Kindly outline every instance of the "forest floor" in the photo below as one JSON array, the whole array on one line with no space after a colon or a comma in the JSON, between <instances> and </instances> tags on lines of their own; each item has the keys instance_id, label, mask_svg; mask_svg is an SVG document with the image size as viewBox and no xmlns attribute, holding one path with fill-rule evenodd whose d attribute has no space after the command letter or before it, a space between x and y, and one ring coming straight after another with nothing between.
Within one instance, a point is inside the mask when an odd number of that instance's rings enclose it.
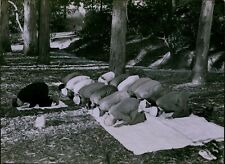
<instances>
[{"instance_id":1,"label":"forest floor","mask_svg":"<svg viewBox=\"0 0 225 164\"><path fill-rule=\"evenodd\" d=\"M91 76L94 80L102 73L107 71L107 63L88 60L63 53L56 52L51 54L51 64L48 66L36 65L36 57L27 57L19 53L10 53L5 56L7 65L1 67L1 104L0 108L1 116L1 163L78 163L85 164L89 163L97 164L101 163L124 164L136 164L149 163L153 164L166 163L197 163L224 163L224 142L216 142L219 152L216 156L218 160L208 161L199 156L198 152L202 149L211 149L216 141L210 142L203 146L190 146L183 148L146 153L138 156L127 150L115 139L100 126L85 110L75 105L69 100L63 101L70 107L61 109L49 110L18 111L11 107L11 99L22 88L34 81L45 81L50 87L50 95L58 89L51 83L57 82L69 73L76 71L82 74ZM208 108L213 108L212 114L205 116L208 120L224 127L224 74L216 73L210 73L208 77L208 84L198 87L184 87L176 90L185 90L191 94L189 105L195 115ZM127 72L150 77L161 82L164 87L171 88L179 84L186 83L190 81L191 72L183 70L173 71L175 70L153 70L143 67L135 67L131 68L127 68ZM34 128L34 121L38 115L45 115L46 119L46 128L39 130Z\"/></svg>"}]
</instances>

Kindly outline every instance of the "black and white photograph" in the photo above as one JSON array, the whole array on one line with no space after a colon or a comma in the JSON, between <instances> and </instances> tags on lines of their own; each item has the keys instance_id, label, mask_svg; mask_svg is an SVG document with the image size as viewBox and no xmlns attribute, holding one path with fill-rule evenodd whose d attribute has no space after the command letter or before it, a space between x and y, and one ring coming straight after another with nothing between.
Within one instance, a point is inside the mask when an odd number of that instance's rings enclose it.
<instances>
[{"instance_id":1,"label":"black and white photograph","mask_svg":"<svg viewBox=\"0 0 225 164\"><path fill-rule=\"evenodd\" d=\"M32 164L180 164L224 164L224 98L225 18L225 0L0 0L0 100L1 130L1 164Z\"/></svg>"}]
</instances>

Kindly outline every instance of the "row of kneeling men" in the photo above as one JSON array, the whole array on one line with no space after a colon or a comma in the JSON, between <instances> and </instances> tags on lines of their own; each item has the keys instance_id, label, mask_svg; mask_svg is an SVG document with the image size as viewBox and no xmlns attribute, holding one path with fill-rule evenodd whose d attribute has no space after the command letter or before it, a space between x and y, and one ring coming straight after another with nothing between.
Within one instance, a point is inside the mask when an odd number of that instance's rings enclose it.
<instances>
[{"instance_id":1,"label":"row of kneeling men","mask_svg":"<svg viewBox=\"0 0 225 164\"><path fill-rule=\"evenodd\" d=\"M98 108L100 112L100 116L104 116L106 125L114 125L117 121L121 121L122 125L125 124L136 124L142 122L146 120L146 114L153 116L164 116L168 118L172 118L183 117L190 115L191 111L188 107L188 94L183 92L179 92L171 91L162 87L161 83L157 81L147 77L139 77L138 75L134 75L122 74L115 77L115 74L112 72L107 72L99 77L97 81L93 80L88 76L78 75L74 73L68 75L64 78L62 80L63 83L59 86L62 96L67 96L74 101L75 104L85 106L89 108Z\"/></svg>"}]
</instances>

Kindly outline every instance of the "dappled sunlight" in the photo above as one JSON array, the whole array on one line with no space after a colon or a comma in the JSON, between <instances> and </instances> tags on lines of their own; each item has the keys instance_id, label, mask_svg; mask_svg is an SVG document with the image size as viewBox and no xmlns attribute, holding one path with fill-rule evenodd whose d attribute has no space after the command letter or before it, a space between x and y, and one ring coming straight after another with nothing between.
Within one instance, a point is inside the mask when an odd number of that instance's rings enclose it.
<instances>
[{"instance_id":1,"label":"dappled sunlight","mask_svg":"<svg viewBox=\"0 0 225 164\"><path fill-rule=\"evenodd\" d=\"M111 1L97 0L79 1L41 0L38 4L33 0L15 1L0 0L0 53L1 95L0 100L1 128L1 163L47 163L104 164L125 163L129 164L160 163L224 163L224 45L223 32L225 20L223 9L224 5L222 1L210 0L195 1L161 0L115 0Z\"/></svg>"}]
</instances>

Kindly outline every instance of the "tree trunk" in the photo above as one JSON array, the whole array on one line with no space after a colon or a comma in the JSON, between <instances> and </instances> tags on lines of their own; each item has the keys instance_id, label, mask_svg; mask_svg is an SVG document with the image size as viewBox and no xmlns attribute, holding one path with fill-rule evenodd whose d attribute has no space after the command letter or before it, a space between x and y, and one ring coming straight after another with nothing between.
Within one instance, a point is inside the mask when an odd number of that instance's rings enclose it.
<instances>
[{"instance_id":1,"label":"tree trunk","mask_svg":"<svg viewBox=\"0 0 225 164\"><path fill-rule=\"evenodd\" d=\"M2 50L3 52L2 47L2 43L1 38L2 40L1 36L1 33L0 35L0 66L3 62L3 59L4 61ZM2 22L2 0L0 0L0 22ZM3 31L2 30L2 28L1 30L2 26L0 23L0 33Z\"/></svg>"},{"instance_id":2,"label":"tree trunk","mask_svg":"<svg viewBox=\"0 0 225 164\"><path fill-rule=\"evenodd\" d=\"M210 41L211 28L212 24L213 16L213 12L215 0L203 0L202 2L202 6L200 15L199 22L198 32L196 44L196 58L194 66L192 70L193 74L192 83L197 84L203 84L205 83L208 70L207 65L208 67L208 53Z\"/></svg>"},{"instance_id":3,"label":"tree trunk","mask_svg":"<svg viewBox=\"0 0 225 164\"><path fill-rule=\"evenodd\" d=\"M18 23L20 31L21 31L22 34L23 32L23 28L22 27L19 19L18 8L15 4L15 3L9 0L8 0L8 4L9 2L14 8L15 18L17 23Z\"/></svg>"},{"instance_id":4,"label":"tree trunk","mask_svg":"<svg viewBox=\"0 0 225 164\"><path fill-rule=\"evenodd\" d=\"M176 0L172 0L172 11L173 13L176 6Z\"/></svg>"},{"instance_id":5,"label":"tree trunk","mask_svg":"<svg viewBox=\"0 0 225 164\"><path fill-rule=\"evenodd\" d=\"M93 8L94 4L94 0L91 0L91 10L93 10L94 6Z\"/></svg>"},{"instance_id":6,"label":"tree trunk","mask_svg":"<svg viewBox=\"0 0 225 164\"><path fill-rule=\"evenodd\" d=\"M39 13L38 30L38 63L41 64L49 64L50 62L49 50L50 48L50 43L49 38L50 40L49 27L49 0L39 0Z\"/></svg>"},{"instance_id":7,"label":"tree trunk","mask_svg":"<svg viewBox=\"0 0 225 164\"><path fill-rule=\"evenodd\" d=\"M64 19L66 19L67 13L66 4L64 4L63 9L63 15Z\"/></svg>"},{"instance_id":8,"label":"tree trunk","mask_svg":"<svg viewBox=\"0 0 225 164\"><path fill-rule=\"evenodd\" d=\"M112 23L111 32L110 54L110 60L109 62L110 66L110 70L114 72L117 75L124 73L125 69L126 48L126 40L127 22L126 18L127 4L127 0L114 0L113 3Z\"/></svg>"},{"instance_id":9,"label":"tree trunk","mask_svg":"<svg viewBox=\"0 0 225 164\"><path fill-rule=\"evenodd\" d=\"M5 63L5 61L3 55L2 40L1 34L2 32L2 24L1 26L2 18L2 1L0 0L0 65L6 64Z\"/></svg>"},{"instance_id":10,"label":"tree trunk","mask_svg":"<svg viewBox=\"0 0 225 164\"><path fill-rule=\"evenodd\" d=\"M103 6L103 0L100 0L100 12L102 12Z\"/></svg>"},{"instance_id":11,"label":"tree trunk","mask_svg":"<svg viewBox=\"0 0 225 164\"><path fill-rule=\"evenodd\" d=\"M37 43L37 21L36 16L37 18L36 9L36 4L35 6L36 1L34 0L24 0L24 54L30 56L35 56L39 55L37 53L38 44Z\"/></svg>"},{"instance_id":12,"label":"tree trunk","mask_svg":"<svg viewBox=\"0 0 225 164\"><path fill-rule=\"evenodd\" d=\"M0 23L1 29L0 34L1 42L0 42L2 49L3 52L7 52L11 51L11 47L9 31L9 24L8 7L8 0L0 0L1 5L0 6L1 17L0 19L1 19Z\"/></svg>"}]
</instances>

